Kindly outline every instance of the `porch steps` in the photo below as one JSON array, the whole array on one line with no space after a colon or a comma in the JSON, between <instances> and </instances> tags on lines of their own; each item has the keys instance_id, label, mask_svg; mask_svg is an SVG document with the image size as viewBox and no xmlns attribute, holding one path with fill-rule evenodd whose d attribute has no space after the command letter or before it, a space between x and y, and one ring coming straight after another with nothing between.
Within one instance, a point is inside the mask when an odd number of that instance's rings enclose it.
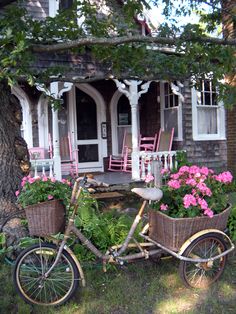
<instances>
[{"instance_id":1,"label":"porch steps","mask_svg":"<svg viewBox=\"0 0 236 314\"><path fill-rule=\"evenodd\" d=\"M118 198L122 198L126 195L124 195L118 192L113 191L111 192L105 192L92 194L92 197L96 199L109 199Z\"/></svg>"}]
</instances>

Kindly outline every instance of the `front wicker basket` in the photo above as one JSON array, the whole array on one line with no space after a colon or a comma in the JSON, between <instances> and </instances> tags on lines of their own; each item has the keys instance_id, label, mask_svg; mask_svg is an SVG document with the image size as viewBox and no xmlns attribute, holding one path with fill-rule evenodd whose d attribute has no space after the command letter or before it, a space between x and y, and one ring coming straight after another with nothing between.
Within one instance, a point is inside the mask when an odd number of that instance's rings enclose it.
<instances>
[{"instance_id":1,"label":"front wicker basket","mask_svg":"<svg viewBox=\"0 0 236 314\"><path fill-rule=\"evenodd\" d=\"M64 230L65 224L65 207L61 200L52 200L25 207L26 216L28 223L29 232L31 236L46 236L57 233Z\"/></svg>"},{"instance_id":2,"label":"front wicker basket","mask_svg":"<svg viewBox=\"0 0 236 314\"><path fill-rule=\"evenodd\" d=\"M211 218L206 216L190 218L173 218L166 215L160 212L149 209L149 237L155 241L174 251L178 251L183 244L188 239L194 234L202 230L209 229L217 229L222 231L226 228L228 219L230 213L231 205L229 205L224 211L220 213L215 215Z\"/></svg>"}]
</instances>

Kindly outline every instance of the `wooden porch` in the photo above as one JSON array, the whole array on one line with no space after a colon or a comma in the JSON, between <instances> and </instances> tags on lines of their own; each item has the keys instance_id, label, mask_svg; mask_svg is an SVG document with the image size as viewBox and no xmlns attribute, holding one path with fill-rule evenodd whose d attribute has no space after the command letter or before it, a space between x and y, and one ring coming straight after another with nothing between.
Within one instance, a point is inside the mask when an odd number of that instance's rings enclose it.
<instances>
[{"instance_id":1,"label":"wooden porch","mask_svg":"<svg viewBox=\"0 0 236 314\"><path fill-rule=\"evenodd\" d=\"M127 184L133 182L143 181L147 175L152 175L156 176L154 169L154 163L158 160L161 164L162 169L170 169L176 168L177 164L176 156L178 151L147 152L141 151L137 153L137 165L135 165L137 169L138 174L134 180L132 177L132 173L131 169L123 171L109 171L101 173L102 172L93 173L94 177L98 180L110 184L108 185L117 184ZM31 159L32 173L33 176L44 175L52 177L55 176L54 165L54 159ZM79 176L83 176L83 172L79 172ZM63 177L70 175L64 174Z\"/></svg>"}]
</instances>

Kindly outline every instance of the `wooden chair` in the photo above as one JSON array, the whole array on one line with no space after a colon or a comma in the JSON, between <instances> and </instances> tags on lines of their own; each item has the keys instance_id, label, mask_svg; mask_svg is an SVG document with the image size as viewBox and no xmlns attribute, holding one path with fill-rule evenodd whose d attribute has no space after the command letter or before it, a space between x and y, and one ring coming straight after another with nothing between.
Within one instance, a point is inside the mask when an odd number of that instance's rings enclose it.
<instances>
[{"instance_id":1,"label":"wooden chair","mask_svg":"<svg viewBox=\"0 0 236 314\"><path fill-rule=\"evenodd\" d=\"M146 137L142 137L140 134L139 145L139 150L142 151L154 151L156 147L157 139L158 135L157 133L152 137L150 136Z\"/></svg>"},{"instance_id":2,"label":"wooden chair","mask_svg":"<svg viewBox=\"0 0 236 314\"><path fill-rule=\"evenodd\" d=\"M47 157L47 152L45 148L38 147L35 147L27 149L29 150L30 159L33 160L42 159L46 159Z\"/></svg>"},{"instance_id":3,"label":"wooden chair","mask_svg":"<svg viewBox=\"0 0 236 314\"><path fill-rule=\"evenodd\" d=\"M123 139L122 147L122 151L121 154L117 155L110 155L109 159L109 163L108 170L113 171L128 171L128 170L130 167L130 162L129 151L131 150L132 144L132 134L125 131Z\"/></svg>"},{"instance_id":4,"label":"wooden chair","mask_svg":"<svg viewBox=\"0 0 236 314\"><path fill-rule=\"evenodd\" d=\"M158 136L156 147L154 151L160 153L160 154L157 158L157 160L161 161L163 168L168 168L170 164L169 152L171 151L173 141L174 133L174 128L173 128L169 131L164 131L160 129ZM141 169L141 173L148 173L152 172L152 157L147 158L141 159L140 167Z\"/></svg>"},{"instance_id":5,"label":"wooden chair","mask_svg":"<svg viewBox=\"0 0 236 314\"><path fill-rule=\"evenodd\" d=\"M169 131L163 131L161 128L159 132L156 148L155 150L156 152L169 151L167 152L171 151L173 141L174 133L174 128L173 128Z\"/></svg>"},{"instance_id":6,"label":"wooden chair","mask_svg":"<svg viewBox=\"0 0 236 314\"><path fill-rule=\"evenodd\" d=\"M78 149L72 149L71 136L69 132L68 135L60 138L59 142L60 148L61 164L61 168L62 174L68 174L68 173L73 177L78 177ZM50 146L49 152L51 156L51 159L53 156L53 148L52 143L51 136L49 133L49 148Z\"/></svg>"}]
</instances>

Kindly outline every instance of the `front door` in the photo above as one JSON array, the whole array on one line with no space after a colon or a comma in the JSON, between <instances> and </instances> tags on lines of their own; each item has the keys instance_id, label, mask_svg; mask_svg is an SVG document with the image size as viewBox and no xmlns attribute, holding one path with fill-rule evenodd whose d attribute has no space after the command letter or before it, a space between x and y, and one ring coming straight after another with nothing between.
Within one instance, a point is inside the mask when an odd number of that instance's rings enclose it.
<instances>
[{"instance_id":1,"label":"front door","mask_svg":"<svg viewBox=\"0 0 236 314\"><path fill-rule=\"evenodd\" d=\"M77 136L77 142L79 161L79 172L84 172L103 171L103 164L102 143L100 126L102 121L101 120L101 111L99 106L91 96L77 87L75 88L76 118L77 130L76 134Z\"/></svg>"}]
</instances>

